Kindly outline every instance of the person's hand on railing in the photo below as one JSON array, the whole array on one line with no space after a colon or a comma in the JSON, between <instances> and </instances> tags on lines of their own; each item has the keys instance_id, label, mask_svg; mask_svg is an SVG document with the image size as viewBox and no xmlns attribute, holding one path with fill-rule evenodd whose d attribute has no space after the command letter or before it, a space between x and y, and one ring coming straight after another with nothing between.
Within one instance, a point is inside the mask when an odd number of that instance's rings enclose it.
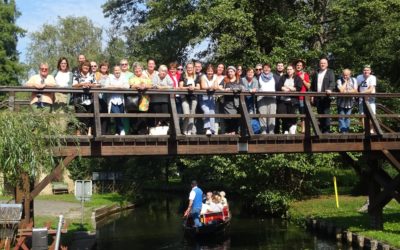
<instances>
[{"instance_id":1,"label":"person's hand on railing","mask_svg":"<svg viewBox=\"0 0 400 250\"><path fill-rule=\"evenodd\" d=\"M37 83L36 82L33 86L37 89L39 90L43 90L46 86L45 84Z\"/></svg>"}]
</instances>

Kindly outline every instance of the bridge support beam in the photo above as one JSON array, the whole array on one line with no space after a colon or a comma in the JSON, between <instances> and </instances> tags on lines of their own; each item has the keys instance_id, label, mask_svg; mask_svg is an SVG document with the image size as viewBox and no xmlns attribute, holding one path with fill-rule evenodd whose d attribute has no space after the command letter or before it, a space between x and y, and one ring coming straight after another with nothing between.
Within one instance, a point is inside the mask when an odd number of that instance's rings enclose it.
<instances>
[{"instance_id":1,"label":"bridge support beam","mask_svg":"<svg viewBox=\"0 0 400 250\"><path fill-rule=\"evenodd\" d=\"M379 170L380 168L378 159L376 155L372 155L368 160L369 174L369 181L368 192L369 200L368 213L370 217L370 227L376 230L383 230L383 207L387 204L379 204L378 199L379 201L379 195L381 191L381 184L375 179L380 175Z\"/></svg>"},{"instance_id":2,"label":"bridge support beam","mask_svg":"<svg viewBox=\"0 0 400 250\"><path fill-rule=\"evenodd\" d=\"M44 178L40 183L35 186L33 182L27 173L23 173L21 176L21 181L17 186L15 190L15 199L16 203L23 203L23 212L20 227L23 228L34 222L34 198L52 181L61 177L62 170L78 155L74 154L64 158L52 171L49 175Z\"/></svg>"}]
</instances>

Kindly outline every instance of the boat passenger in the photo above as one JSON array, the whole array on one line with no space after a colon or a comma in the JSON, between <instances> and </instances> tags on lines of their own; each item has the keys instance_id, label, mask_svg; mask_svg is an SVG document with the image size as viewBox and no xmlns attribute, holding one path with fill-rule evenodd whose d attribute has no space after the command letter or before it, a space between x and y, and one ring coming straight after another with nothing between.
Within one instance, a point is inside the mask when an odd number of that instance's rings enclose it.
<instances>
[{"instance_id":1,"label":"boat passenger","mask_svg":"<svg viewBox=\"0 0 400 250\"><path fill-rule=\"evenodd\" d=\"M213 193L212 203L211 201L210 207L208 211L211 212L222 212L223 208L223 206L221 202L221 195L220 197L219 193L215 193L214 195Z\"/></svg>"},{"instance_id":2,"label":"boat passenger","mask_svg":"<svg viewBox=\"0 0 400 250\"><path fill-rule=\"evenodd\" d=\"M228 206L228 204L227 200L225 196L226 196L226 193L224 191L220 191L220 193L219 193L221 197L221 204L224 206Z\"/></svg>"}]
</instances>

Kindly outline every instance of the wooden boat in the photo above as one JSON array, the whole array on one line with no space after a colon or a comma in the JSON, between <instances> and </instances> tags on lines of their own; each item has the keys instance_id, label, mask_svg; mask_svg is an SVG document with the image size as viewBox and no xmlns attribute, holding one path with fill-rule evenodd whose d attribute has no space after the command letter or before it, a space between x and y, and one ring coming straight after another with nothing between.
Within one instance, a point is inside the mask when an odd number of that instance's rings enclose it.
<instances>
[{"instance_id":1,"label":"wooden boat","mask_svg":"<svg viewBox=\"0 0 400 250\"><path fill-rule=\"evenodd\" d=\"M194 222L192 217L187 218L184 222L183 227L184 227L185 235L194 237L209 236L217 236L226 234L229 229L231 217L228 207L224 207L222 212L218 212L208 213L200 215L200 220L203 226L199 227L194 227Z\"/></svg>"}]
</instances>

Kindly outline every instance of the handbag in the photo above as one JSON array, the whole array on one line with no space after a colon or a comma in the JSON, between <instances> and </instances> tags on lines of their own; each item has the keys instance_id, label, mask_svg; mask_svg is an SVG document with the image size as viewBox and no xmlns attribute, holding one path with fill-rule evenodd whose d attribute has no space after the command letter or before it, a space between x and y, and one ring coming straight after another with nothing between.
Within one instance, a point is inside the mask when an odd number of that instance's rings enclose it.
<instances>
[{"instance_id":1,"label":"handbag","mask_svg":"<svg viewBox=\"0 0 400 250\"><path fill-rule=\"evenodd\" d=\"M134 94L136 95L125 95L125 110L128 112L133 112L138 110L139 96L139 95Z\"/></svg>"},{"instance_id":2,"label":"handbag","mask_svg":"<svg viewBox=\"0 0 400 250\"><path fill-rule=\"evenodd\" d=\"M149 108L150 98L150 96L148 95L142 95L140 100L139 107L139 111L143 112L147 112Z\"/></svg>"}]
</instances>

